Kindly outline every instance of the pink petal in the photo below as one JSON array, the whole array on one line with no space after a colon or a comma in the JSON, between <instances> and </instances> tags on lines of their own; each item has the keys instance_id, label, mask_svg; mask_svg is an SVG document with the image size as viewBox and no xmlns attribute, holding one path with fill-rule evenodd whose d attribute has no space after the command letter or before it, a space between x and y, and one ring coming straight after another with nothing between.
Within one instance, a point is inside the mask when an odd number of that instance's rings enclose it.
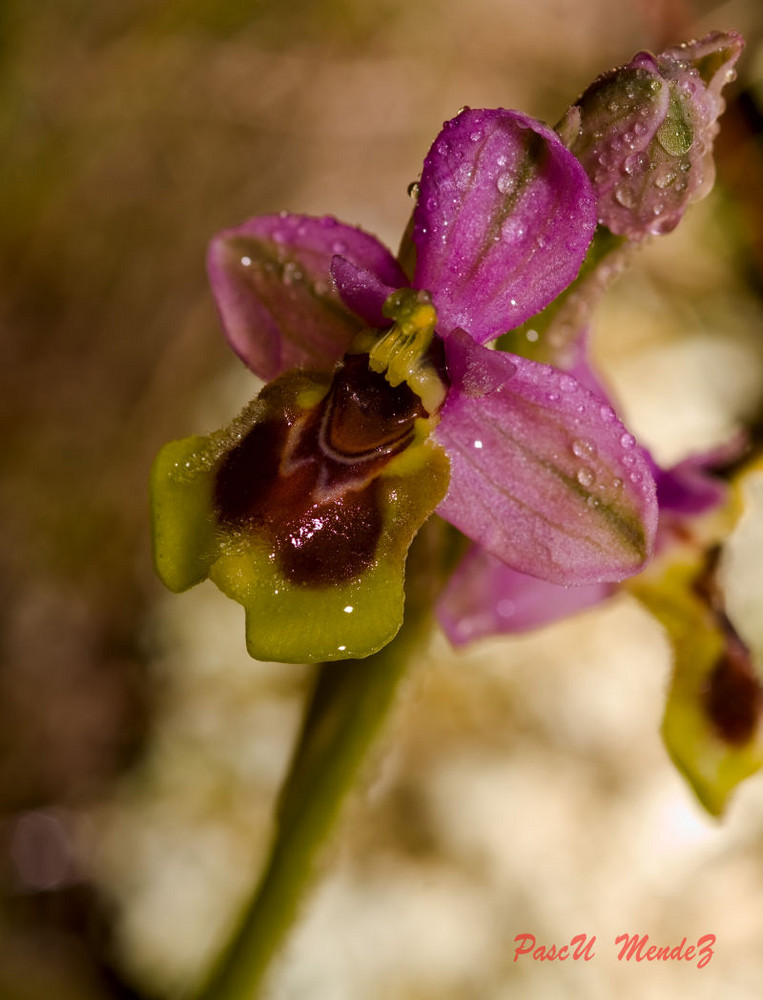
<instances>
[{"instance_id":1,"label":"pink petal","mask_svg":"<svg viewBox=\"0 0 763 1000\"><path fill-rule=\"evenodd\" d=\"M612 584L600 583L574 587L565 587L518 572L474 545L469 551L449 582L439 602L437 611L440 622L451 643L457 646L488 636L519 633L551 623L596 605L610 596L614 588Z\"/></svg>"},{"instance_id":2,"label":"pink petal","mask_svg":"<svg viewBox=\"0 0 763 1000\"><path fill-rule=\"evenodd\" d=\"M477 346L459 330L445 341L446 354L452 385L434 436L450 455L451 485L438 513L512 568L556 583L570 585L617 581L640 570L651 554L657 520L655 487L646 455L616 417L614 411L570 376L544 365ZM464 373L484 371L485 395L475 393L476 379L465 382Z\"/></svg>"},{"instance_id":3,"label":"pink petal","mask_svg":"<svg viewBox=\"0 0 763 1000\"><path fill-rule=\"evenodd\" d=\"M345 305L371 327L383 328L390 325L390 320L384 317L382 308L387 298L398 288L408 284L401 271L399 284L392 286L385 283L373 272L359 266L341 256L335 256L331 262L331 273L336 287Z\"/></svg>"},{"instance_id":4,"label":"pink petal","mask_svg":"<svg viewBox=\"0 0 763 1000\"><path fill-rule=\"evenodd\" d=\"M305 366L329 369L341 358L361 323L342 302L330 275L330 259L340 253L396 288L401 272L392 255L376 238L356 228L341 224L331 217L317 218L285 214L257 217L217 235L210 244L208 256L209 277L228 343L251 370L268 381L292 367Z\"/></svg>"},{"instance_id":5,"label":"pink petal","mask_svg":"<svg viewBox=\"0 0 763 1000\"><path fill-rule=\"evenodd\" d=\"M414 241L419 252L413 286L431 291L439 318L439 330L444 336L457 326L466 329L479 344L515 327L545 306L576 277L596 226L592 188L580 164L551 129L519 113L502 110L465 111L446 124L425 160L414 218Z\"/></svg>"}]
</instances>

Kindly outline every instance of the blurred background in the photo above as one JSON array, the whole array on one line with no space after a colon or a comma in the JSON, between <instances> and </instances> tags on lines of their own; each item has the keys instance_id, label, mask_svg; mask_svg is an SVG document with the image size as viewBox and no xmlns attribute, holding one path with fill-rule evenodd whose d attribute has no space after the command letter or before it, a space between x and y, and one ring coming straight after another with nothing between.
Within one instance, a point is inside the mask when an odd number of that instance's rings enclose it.
<instances>
[{"instance_id":1,"label":"blurred background","mask_svg":"<svg viewBox=\"0 0 763 1000\"><path fill-rule=\"evenodd\" d=\"M162 591L150 563L146 483L152 457L164 441L222 426L258 389L223 344L203 269L206 244L213 232L265 211L329 213L370 230L394 247L412 209L406 191L441 123L464 105L514 107L553 123L594 77L642 48L654 49L716 29L738 28L749 40L718 143L719 185L676 233L649 245L600 310L595 349L629 423L663 462L718 443L760 415L763 398L761 137L763 16L759 2L556 0L292 0L291 4L236 0L4 0L0 8L0 299L2 452L0 742L0 996L14 1000L170 997L190 988L221 943L263 860L275 796L300 719L310 669L252 662L244 651L242 611L206 584L178 598ZM660 627L624 595L607 606L538 634L483 643L456 655L439 636L406 685L405 698L326 855L325 872L271 978L268 995L279 1000L418 1000L521 997L759 997L763 980L763 779L749 781L720 825L705 816L667 760L657 733L670 666ZM708 967L617 963L614 937L643 932L661 946L716 933L716 954ZM562 945L578 932L598 937L591 963L513 963L513 938L522 932Z\"/></svg>"}]
</instances>

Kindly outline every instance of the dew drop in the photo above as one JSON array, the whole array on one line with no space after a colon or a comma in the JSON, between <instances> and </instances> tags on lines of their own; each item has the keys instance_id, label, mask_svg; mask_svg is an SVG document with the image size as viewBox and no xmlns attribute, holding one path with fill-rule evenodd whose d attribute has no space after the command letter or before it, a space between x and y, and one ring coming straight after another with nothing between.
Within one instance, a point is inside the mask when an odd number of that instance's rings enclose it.
<instances>
[{"instance_id":1,"label":"dew drop","mask_svg":"<svg viewBox=\"0 0 763 1000\"><path fill-rule=\"evenodd\" d=\"M559 402L561 397L559 392L552 391L547 394L547 398L550 402L554 403Z\"/></svg>"},{"instance_id":2,"label":"dew drop","mask_svg":"<svg viewBox=\"0 0 763 1000\"><path fill-rule=\"evenodd\" d=\"M504 172L499 175L496 182L497 188L501 194L507 195L515 189L516 185L516 179L514 175L508 172Z\"/></svg>"},{"instance_id":3,"label":"dew drop","mask_svg":"<svg viewBox=\"0 0 763 1000\"><path fill-rule=\"evenodd\" d=\"M620 441L622 448L628 450L634 447L636 442L634 437L630 434L626 432L621 436Z\"/></svg>"},{"instance_id":4,"label":"dew drop","mask_svg":"<svg viewBox=\"0 0 763 1000\"><path fill-rule=\"evenodd\" d=\"M577 472L576 477L579 484L585 487L589 487L592 486L595 480L595 476L592 470L587 467L582 467Z\"/></svg>"},{"instance_id":5,"label":"dew drop","mask_svg":"<svg viewBox=\"0 0 763 1000\"><path fill-rule=\"evenodd\" d=\"M675 172L671 171L668 171L655 179L655 183L658 188L664 189L673 184L677 176Z\"/></svg>"},{"instance_id":6,"label":"dew drop","mask_svg":"<svg viewBox=\"0 0 763 1000\"><path fill-rule=\"evenodd\" d=\"M524 236L525 230L524 226L515 218L508 218L503 224L501 228L501 237L504 242L511 242L519 239Z\"/></svg>"},{"instance_id":7,"label":"dew drop","mask_svg":"<svg viewBox=\"0 0 763 1000\"><path fill-rule=\"evenodd\" d=\"M574 455L579 458L592 458L596 456L597 452L596 447L593 442L585 439L577 439L572 442L571 449Z\"/></svg>"},{"instance_id":8,"label":"dew drop","mask_svg":"<svg viewBox=\"0 0 763 1000\"><path fill-rule=\"evenodd\" d=\"M629 209L633 208L636 203L636 198L634 192L628 186L621 184L616 187L615 192L615 200L622 206Z\"/></svg>"},{"instance_id":9,"label":"dew drop","mask_svg":"<svg viewBox=\"0 0 763 1000\"><path fill-rule=\"evenodd\" d=\"M643 476L641 472L634 470L629 474L629 478L631 482L635 484L641 482L643 478Z\"/></svg>"},{"instance_id":10,"label":"dew drop","mask_svg":"<svg viewBox=\"0 0 763 1000\"><path fill-rule=\"evenodd\" d=\"M454 172L454 179L457 186L462 190L467 187L472 176L472 168L470 164L464 163Z\"/></svg>"}]
</instances>

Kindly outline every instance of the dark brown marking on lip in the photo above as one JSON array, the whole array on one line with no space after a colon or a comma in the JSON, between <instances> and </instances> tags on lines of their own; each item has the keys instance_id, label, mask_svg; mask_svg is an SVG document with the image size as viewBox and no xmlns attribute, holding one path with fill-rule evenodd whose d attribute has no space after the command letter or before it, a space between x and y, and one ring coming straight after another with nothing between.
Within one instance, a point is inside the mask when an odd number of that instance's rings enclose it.
<instances>
[{"instance_id":1,"label":"dark brown marking on lip","mask_svg":"<svg viewBox=\"0 0 763 1000\"><path fill-rule=\"evenodd\" d=\"M752 667L750 654L745 645L737 638L726 635L726 648L715 664L709 677L705 694L705 708L716 732L726 742L735 746L742 746L751 740L757 727L763 701L763 693Z\"/></svg>"},{"instance_id":2,"label":"dark brown marking on lip","mask_svg":"<svg viewBox=\"0 0 763 1000\"><path fill-rule=\"evenodd\" d=\"M392 388L383 376L368 369L368 355L349 355L335 374L329 394L298 422L284 414L272 416L255 425L223 459L216 475L214 504L219 523L231 528L254 528L267 534L281 571L291 583L306 586L328 586L349 581L367 569L375 559L383 524L377 477L385 465L411 442L416 418L426 416L418 396L404 383Z\"/></svg>"}]
</instances>

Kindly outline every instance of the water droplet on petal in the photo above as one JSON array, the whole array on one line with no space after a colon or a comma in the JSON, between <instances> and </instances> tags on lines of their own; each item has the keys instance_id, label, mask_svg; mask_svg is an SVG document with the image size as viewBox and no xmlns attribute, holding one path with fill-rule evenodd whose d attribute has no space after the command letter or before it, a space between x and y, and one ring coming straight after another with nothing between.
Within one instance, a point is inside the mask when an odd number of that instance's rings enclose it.
<instances>
[{"instance_id":1,"label":"water droplet on petal","mask_svg":"<svg viewBox=\"0 0 763 1000\"><path fill-rule=\"evenodd\" d=\"M615 200L622 206L629 209L634 207L636 203L636 198L634 193L631 188L623 184L619 184L615 190Z\"/></svg>"},{"instance_id":2,"label":"water droplet on petal","mask_svg":"<svg viewBox=\"0 0 763 1000\"><path fill-rule=\"evenodd\" d=\"M677 174L672 171L668 171L655 179L655 183L658 188L663 189L668 187L676 180Z\"/></svg>"},{"instance_id":3,"label":"water droplet on petal","mask_svg":"<svg viewBox=\"0 0 763 1000\"><path fill-rule=\"evenodd\" d=\"M525 229L521 222L516 218L512 218L507 219L503 224L501 228L501 236L504 242L510 242L518 240L525 234Z\"/></svg>"},{"instance_id":4,"label":"water droplet on petal","mask_svg":"<svg viewBox=\"0 0 763 1000\"><path fill-rule=\"evenodd\" d=\"M500 193L506 195L512 192L516 186L516 179L514 175L508 172L504 172L499 175L496 182L497 187Z\"/></svg>"},{"instance_id":5,"label":"water droplet on petal","mask_svg":"<svg viewBox=\"0 0 763 1000\"><path fill-rule=\"evenodd\" d=\"M574 455L579 458L591 458L595 457L597 452L596 447L592 442L584 439L577 439L572 442L571 449Z\"/></svg>"},{"instance_id":6,"label":"water droplet on petal","mask_svg":"<svg viewBox=\"0 0 763 1000\"><path fill-rule=\"evenodd\" d=\"M620 439L620 443L623 449L630 449L634 447L636 443L635 438L630 434L626 432L622 435Z\"/></svg>"},{"instance_id":7,"label":"water droplet on petal","mask_svg":"<svg viewBox=\"0 0 763 1000\"><path fill-rule=\"evenodd\" d=\"M576 477L579 484L585 487L590 487L595 482L595 476L592 470L587 467L583 467L578 470Z\"/></svg>"}]
</instances>

